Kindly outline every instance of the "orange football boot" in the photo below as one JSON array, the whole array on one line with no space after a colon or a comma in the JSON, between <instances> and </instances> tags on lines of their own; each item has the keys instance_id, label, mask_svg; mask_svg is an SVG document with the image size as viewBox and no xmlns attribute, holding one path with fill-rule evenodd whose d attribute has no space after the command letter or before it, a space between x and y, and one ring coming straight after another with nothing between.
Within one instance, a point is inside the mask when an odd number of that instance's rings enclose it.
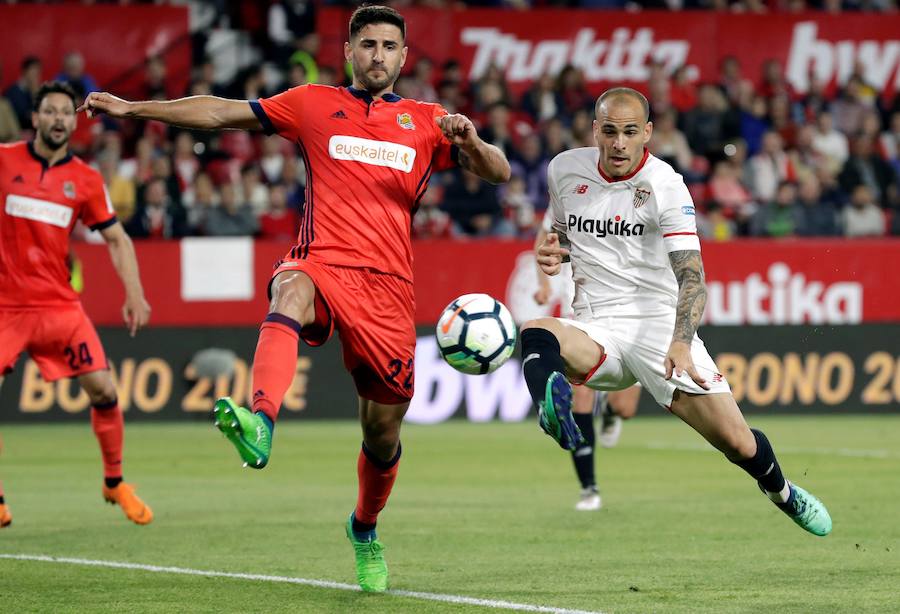
<instances>
[{"instance_id":1,"label":"orange football boot","mask_svg":"<svg viewBox=\"0 0 900 614\"><path fill-rule=\"evenodd\" d=\"M124 482L120 482L115 488L110 488L104 485L102 490L103 498L108 502L112 504L116 504L120 506L128 519L139 525L145 525L150 523L153 518L153 513L150 507L143 502L134 492L133 486Z\"/></svg>"},{"instance_id":2,"label":"orange football boot","mask_svg":"<svg viewBox=\"0 0 900 614\"><path fill-rule=\"evenodd\" d=\"M12 521L12 516L8 506L5 504L0 504L0 528L6 527L10 525Z\"/></svg>"}]
</instances>

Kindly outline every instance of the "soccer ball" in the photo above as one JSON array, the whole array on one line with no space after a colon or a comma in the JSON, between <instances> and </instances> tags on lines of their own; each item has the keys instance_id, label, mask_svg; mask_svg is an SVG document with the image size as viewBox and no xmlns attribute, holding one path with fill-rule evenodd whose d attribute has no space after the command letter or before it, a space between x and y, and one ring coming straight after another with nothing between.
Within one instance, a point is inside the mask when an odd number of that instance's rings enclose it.
<instances>
[{"instance_id":1,"label":"soccer ball","mask_svg":"<svg viewBox=\"0 0 900 614\"><path fill-rule=\"evenodd\" d=\"M517 331L511 315L506 306L489 295L483 294L466 294L452 301L444 310L439 319L436 330L437 342L443 357L450 366L466 374L486 374L494 371L509 359L515 348Z\"/></svg>"}]
</instances>

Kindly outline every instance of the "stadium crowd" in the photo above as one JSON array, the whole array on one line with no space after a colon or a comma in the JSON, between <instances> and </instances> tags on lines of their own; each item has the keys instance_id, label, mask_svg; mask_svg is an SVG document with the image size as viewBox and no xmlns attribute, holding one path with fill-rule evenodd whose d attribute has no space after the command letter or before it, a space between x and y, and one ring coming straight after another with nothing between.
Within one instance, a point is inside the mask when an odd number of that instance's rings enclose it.
<instances>
[{"instance_id":1,"label":"stadium crowd","mask_svg":"<svg viewBox=\"0 0 900 614\"><path fill-rule=\"evenodd\" d=\"M648 148L683 174L695 199L701 234L714 241L749 236L900 236L900 94L891 98L865 82L861 65L839 89L814 82L803 96L793 91L779 62L769 61L760 77L745 74L737 57L724 59L716 82L692 83L686 67L667 74L662 64L651 65L645 92L652 106L654 132ZM154 122L122 122L81 116L71 148L98 168L104 177L115 209L130 235L136 238L250 235L293 242L304 203L305 168L295 146L279 137L236 131L221 134L173 129ZM401 96L441 103L450 113L465 113L475 121L483 139L503 149L513 165L513 179L504 186L492 186L461 170L434 175L412 221L414 237L533 237L547 206L546 168L552 156L569 148L594 145L591 127L594 100L579 69L568 65L557 74L545 74L522 96L513 96L497 66L475 82L468 82L459 63L450 61L438 67L425 57L407 67L395 89ZM170 91L163 58L147 60L143 96L152 100L203 93L255 100L307 82L341 85L348 82L343 72L317 63L318 40L313 30L310 3L271 2L253 34L269 67L280 67L281 83L271 88L271 73L260 64L243 71L230 83L217 83L213 62L200 54L187 92ZM99 88L77 51L66 55L60 75L47 75L40 57L25 58L18 78L0 97L0 143L29 137L31 98L41 82L50 77L68 81L82 96ZM203 49L202 34L194 49Z\"/></svg>"}]
</instances>

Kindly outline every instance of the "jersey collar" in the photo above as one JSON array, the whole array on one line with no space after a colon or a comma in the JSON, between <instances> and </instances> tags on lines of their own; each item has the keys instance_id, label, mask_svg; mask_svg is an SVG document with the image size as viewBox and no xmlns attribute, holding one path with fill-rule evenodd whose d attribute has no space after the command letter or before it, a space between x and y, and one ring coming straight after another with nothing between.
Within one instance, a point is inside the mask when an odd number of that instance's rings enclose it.
<instances>
[{"instance_id":1,"label":"jersey collar","mask_svg":"<svg viewBox=\"0 0 900 614\"><path fill-rule=\"evenodd\" d=\"M27 141L27 147L30 154L34 159L41 163L42 166L45 170L51 167L47 159L38 154L34 146L34 141ZM69 162L73 157L72 151L67 151L67 155L51 166L56 167Z\"/></svg>"},{"instance_id":2,"label":"jersey collar","mask_svg":"<svg viewBox=\"0 0 900 614\"><path fill-rule=\"evenodd\" d=\"M349 85L346 89L349 93L355 97L365 101L367 104L371 104L375 100L368 91L359 89ZM403 99L402 97L392 92L389 92L382 95L381 99L387 102L397 102Z\"/></svg>"},{"instance_id":3,"label":"jersey collar","mask_svg":"<svg viewBox=\"0 0 900 614\"><path fill-rule=\"evenodd\" d=\"M602 178L609 183L625 181L634 177L644 166L649 156L649 150L644 146L644 153L639 163L632 172L620 177L610 177L601 169L599 157L597 164L597 169Z\"/></svg>"}]
</instances>

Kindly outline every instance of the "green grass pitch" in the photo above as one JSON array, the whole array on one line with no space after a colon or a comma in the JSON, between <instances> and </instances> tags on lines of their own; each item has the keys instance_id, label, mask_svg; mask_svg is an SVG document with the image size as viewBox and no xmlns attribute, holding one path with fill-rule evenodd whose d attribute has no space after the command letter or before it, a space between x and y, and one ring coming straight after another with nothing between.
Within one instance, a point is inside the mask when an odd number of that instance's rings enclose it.
<instances>
[{"instance_id":1,"label":"green grass pitch","mask_svg":"<svg viewBox=\"0 0 900 614\"><path fill-rule=\"evenodd\" d=\"M900 416L784 417L750 420L769 435L787 476L823 499L834 518L834 533L823 540L803 532L758 493L755 484L674 417L639 418L627 423L618 448L598 451L598 472L605 508L593 514L573 511L578 491L570 459L532 424L476 424L457 422L434 426L404 426L400 477L379 526L395 589L618 614L679 613L900 612ZM4 443L0 472L15 522L0 532L0 554L32 554L314 579L353 584L352 552L342 526L355 501L359 427L351 423L284 423L276 427L271 465L261 472L242 469L233 450L211 424L131 424L126 429L125 474L155 511L154 523L144 528L130 524L118 509L102 503L99 453L87 422L76 425L1 426ZM0 612L489 612L489 607L429 601L402 595L369 595L330 588L0 558Z\"/></svg>"}]
</instances>

